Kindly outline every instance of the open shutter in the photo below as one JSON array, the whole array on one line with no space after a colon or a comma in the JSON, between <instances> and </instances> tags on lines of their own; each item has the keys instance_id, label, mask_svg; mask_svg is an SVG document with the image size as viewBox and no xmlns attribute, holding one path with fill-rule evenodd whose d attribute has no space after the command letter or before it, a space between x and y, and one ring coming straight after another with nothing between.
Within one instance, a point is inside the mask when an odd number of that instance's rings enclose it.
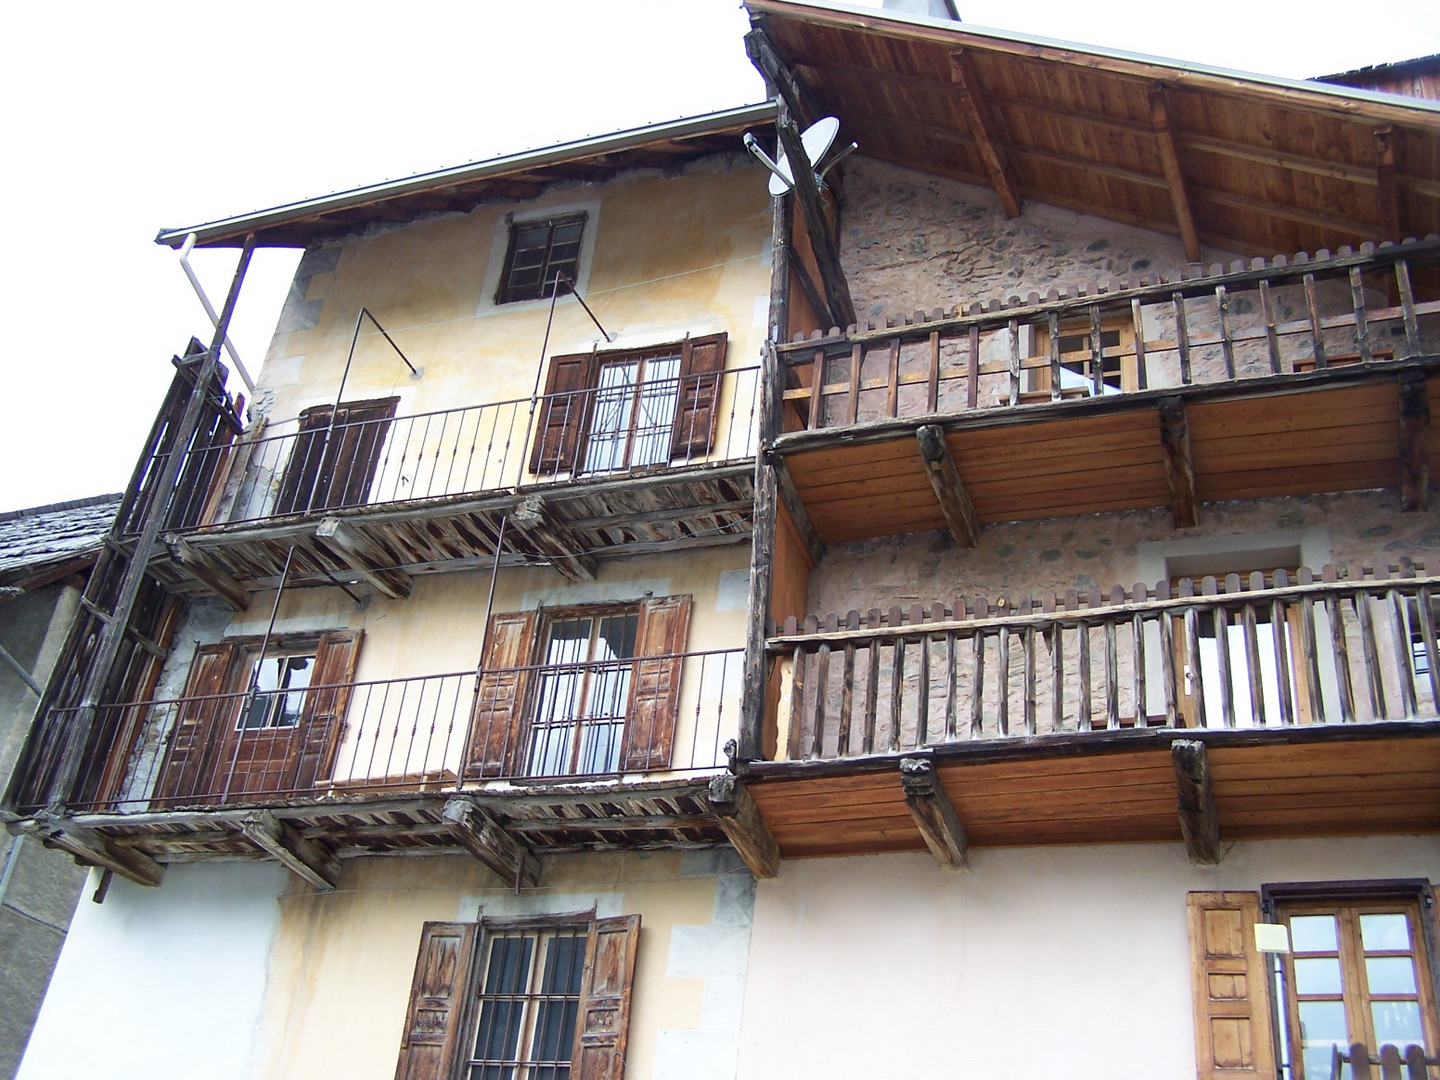
<instances>
[{"instance_id":1,"label":"open shutter","mask_svg":"<svg viewBox=\"0 0 1440 1080\"><path fill-rule=\"evenodd\" d=\"M491 619L475 704L466 776L501 776L507 772L518 749L531 672L519 669L529 664L534 645L536 612L497 613Z\"/></svg>"},{"instance_id":2,"label":"open shutter","mask_svg":"<svg viewBox=\"0 0 1440 1080\"><path fill-rule=\"evenodd\" d=\"M597 920L591 925L581 991L571 1074L574 1080L621 1080L624 1070L628 1025L640 927L640 915L635 914Z\"/></svg>"},{"instance_id":3,"label":"open shutter","mask_svg":"<svg viewBox=\"0 0 1440 1080\"><path fill-rule=\"evenodd\" d=\"M209 774L204 762L222 737L233 717L239 699L232 697L214 697L230 690L231 675L238 649L236 642L222 642L197 647L183 696L187 700L181 705L174 725L155 797L161 799L170 799L200 794L201 777Z\"/></svg>"},{"instance_id":4,"label":"open shutter","mask_svg":"<svg viewBox=\"0 0 1440 1080\"><path fill-rule=\"evenodd\" d=\"M635 672L626 714L624 767L626 771L641 771L668 768L671 760L678 709L683 658L677 655L685 649L692 598L688 594L648 600L643 606L637 635Z\"/></svg>"},{"instance_id":5,"label":"open shutter","mask_svg":"<svg viewBox=\"0 0 1440 1080\"><path fill-rule=\"evenodd\" d=\"M444 1080L452 1074L451 1064L456 1051L469 984L474 948L476 925L472 923L426 922L422 934L395 1080Z\"/></svg>"},{"instance_id":6,"label":"open shutter","mask_svg":"<svg viewBox=\"0 0 1440 1080\"><path fill-rule=\"evenodd\" d=\"M302 410L299 417L299 427L279 490L274 513L280 515L306 511L309 507L312 495L321 474L321 466L332 409L329 405Z\"/></svg>"},{"instance_id":7,"label":"open shutter","mask_svg":"<svg viewBox=\"0 0 1440 1080\"><path fill-rule=\"evenodd\" d=\"M345 722L363 631L328 631L321 635L317 648L312 687L305 695L298 735L297 760L294 766L294 787L302 790L330 777L335 754Z\"/></svg>"},{"instance_id":8,"label":"open shutter","mask_svg":"<svg viewBox=\"0 0 1440 1080\"><path fill-rule=\"evenodd\" d=\"M313 508L362 505L367 502L391 422L400 399L393 397L342 404L325 456L322 486L313 503Z\"/></svg>"},{"instance_id":9,"label":"open shutter","mask_svg":"<svg viewBox=\"0 0 1440 1080\"><path fill-rule=\"evenodd\" d=\"M671 442L671 459L701 456L708 453L713 444L718 415L718 402L721 374L725 363L727 335L721 334L687 340L682 351L679 392Z\"/></svg>"},{"instance_id":10,"label":"open shutter","mask_svg":"<svg viewBox=\"0 0 1440 1080\"><path fill-rule=\"evenodd\" d=\"M551 357L544 398L540 402L530 462L530 473L538 475L548 475L574 469L581 434L584 430L592 396L591 391L595 356L593 352Z\"/></svg>"},{"instance_id":11,"label":"open shutter","mask_svg":"<svg viewBox=\"0 0 1440 1080\"><path fill-rule=\"evenodd\" d=\"M1187 897L1192 960L1197 1066L1198 1080L1246 1080L1251 1077L1273 1080L1275 1073L1271 1012L1264 956L1254 947L1254 925L1259 920L1260 898L1253 892L1192 892Z\"/></svg>"}]
</instances>

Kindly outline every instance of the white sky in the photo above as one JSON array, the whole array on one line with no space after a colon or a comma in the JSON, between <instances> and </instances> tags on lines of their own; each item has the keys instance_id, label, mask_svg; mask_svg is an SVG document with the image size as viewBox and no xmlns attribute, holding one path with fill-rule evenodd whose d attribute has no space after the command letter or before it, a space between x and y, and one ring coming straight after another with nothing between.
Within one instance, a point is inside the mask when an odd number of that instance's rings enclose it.
<instances>
[{"instance_id":1,"label":"white sky","mask_svg":"<svg viewBox=\"0 0 1440 1080\"><path fill-rule=\"evenodd\" d=\"M5 155L0 191L11 218L0 282L4 328L0 351L0 511L123 489L172 371L167 360L194 334L209 342L209 326L172 253L151 243L159 228L194 224L350 187L580 137L761 100L762 86L743 53L746 17L734 0L488 0L410 4L198 3L11 4L1 17L0 88ZM1368 0L1362 11L1330 0L1224 6L1063 0L958 0L966 22L1272 74L1302 77L1440 51L1440 5L1431 0ZM263 358L297 253L261 250L253 262L231 336L253 372ZM236 255L202 251L192 258L218 307Z\"/></svg>"}]
</instances>

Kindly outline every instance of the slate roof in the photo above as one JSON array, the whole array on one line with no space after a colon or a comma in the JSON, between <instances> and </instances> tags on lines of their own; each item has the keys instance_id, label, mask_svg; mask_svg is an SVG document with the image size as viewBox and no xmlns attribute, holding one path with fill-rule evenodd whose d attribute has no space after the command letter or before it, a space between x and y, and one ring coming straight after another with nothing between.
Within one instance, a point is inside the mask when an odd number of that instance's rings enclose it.
<instances>
[{"instance_id":1,"label":"slate roof","mask_svg":"<svg viewBox=\"0 0 1440 1080\"><path fill-rule=\"evenodd\" d=\"M93 559L122 499L119 494L108 494L44 506L0 513L0 586L36 587L56 571L74 563Z\"/></svg>"}]
</instances>

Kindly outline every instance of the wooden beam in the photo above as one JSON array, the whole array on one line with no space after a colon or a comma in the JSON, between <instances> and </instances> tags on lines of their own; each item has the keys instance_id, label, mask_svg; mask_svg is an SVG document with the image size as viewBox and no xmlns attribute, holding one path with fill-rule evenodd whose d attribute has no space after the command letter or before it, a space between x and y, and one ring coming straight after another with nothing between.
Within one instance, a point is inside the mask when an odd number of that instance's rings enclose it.
<instances>
[{"instance_id":1,"label":"wooden beam","mask_svg":"<svg viewBox=\"0 0 1440 1080\"><path fill-rule=\"evenodd\" d=\"M1401 227L1395 169L1395 159L1393 141L1395 129L1387 126L1374 131L1374 142L1376 158L1376 197L1377 219L1380 224L1381 234L1376 240L1390 240L1398 242L1404 238Z\"/></svg>"},{"instance_id":2,"label":"wooden beam","mask_svg":"<svg viewBox=\"0 0 1440 1080\"><path fill-rule=\"evenodd\" d=\"M550 512L543 499L537 495L531 495L521 500L511 515L510 522L520 532L527 537L539 555L547 560L561 575L574 582L593 582L599 564L564 524Z\"/></svg>"},{"instance_id":3,"label":"wooden beam","mask_svg":"<svg viewBox=\"0 0 1440 1080\"><path fill-rule=\"evenodd\" d=\"M235 611L242 612L248 609L250 596L243 586L211 555L194 547L183 537L172 534L163 539L175 563L191 577L221 599Z\"/></svg>"},{"instance_id":4,"label":"wooden beam","mask_svg":"<svg viewBox=\"0 0 1440 1080\"><path fill-rule=\"evenodd\" d=\"M745 35L746 53L752 64L763 76L772 92L783 102L800 123L808 125L820 117L819 109L807 87L797 79L787 64L782 60L773 40L766 30L764 18L752 18L753 29Z\"/></svg>"},{"instance_id":5,"label":"wooden beam","mask_svg":"<svg viewBox=\"0 0 1440 1080\"><path fill-rule=\"evenodd\" d=\"M1158 404L1161 442L1165 458L1166 479L1170 494L1173 519L1175 528L1193 528L1198 522L1198 502L1185 402L1179 395L1161 398Z\"/></svg>"},{"instance_id":6,"label":"wooden beam","mask_svg":"<svg viewBox=\"0 0 1440 1080\"><path fill-rule=\"evenodd\" d=\"M797 128L782 99L778 112L776 124L780 145L786 156L794 183L793 191L817 265L830 314L843 326L856 323L856 315L835 242L815 177L814 166L806 154Z\"/></svg>"},{"instance_id":7,"label":"wooden beam","mask_svg":"<svg viewBox=\"0 0 1440 1080\"><path fill-rule=\"evenodd\" d=\"M976 547L980 531L980 524L945 438L944 429L937 425L924 425L915 430L920 455L930 482L950 530L957 544L963 547Z\"/></svg>"},{"instance_id":8,"label":"wooden beam","mask_svg":"<svg viewBox=\"0 0 1440 1080\"><path fill-rule=\"evenodd\" d=\"M1402 512L1422 511L1428 508L1430 438L1430 411L1425 372L1412 370L1403 372L1398 376L1399 424L1400 500Z\"/></svg>"},{"instance_id":9,"label":"wooden beam","mask_svg":"<svg viewBox=\"0 0 1440 1080\"><path fill-rule=\"evenodd\" d=\"M712 778L709 784L708 797L711 809L730 842L756 878L770 879L777 876L780 859L778 844L744 784L733 775L723 774Z\"/></svg>"},{"instance_id":10,"label":"wooden beam","mask_svg":"<svg viewBox=\"0 0 1440 1080\"><path fill-rule=\"evenodd\" d=\"M377 542L342 520L334 518L324 518L315 530L315 537L339 557L342 562L378 591L392 599L402 600L408 598L413 588L413 580L408 573L394 567L394 560Z\"/></svg>"},{"instance_id":11,"label":"wooden beam","mask_svg":"<svg viewBox=\"0 0 1440 1080\"><path fill-rule=\"evenodd\" d=\"M810 520L802 498L783 459L778 457L773 460L777 484L777 492L810 556L812 563L818 565L824 556L825 546L819 539Z\"/></svg>"},{"instance_id":12,"label":"wooden beam","mask_svg":"<svg viewBox=\"0 0 1440 1080\"><path fill-rule=\"evenodd\" d=\"M843 326L845 322L834 315L811 276L802 259L796 258L789 261L789 266L795 280L799 285L816 316L826 328ZM782 338L775 338L777 342L785 340Z\"/></svg>"},{"instance_id":13,"label":"wooden beam","mask_svg":"<svg viewBox=\"0 0 1440 1080\"><path fill-rule=\"evenodd\" d=\"M935 770L933 760L928 757L905 757L899 763L901 784L907 806L928 848L944 868L968 869L968 839L952 803Z\"/></svg>"},{"instance_id":14,"label":"wooden beam","mask_svg":"<svg viewBox=\"0 0 1440 1080\"><path fill-rule=\"evenodd\" d=\"M1221 859L1219 821L1204 743L1194 740L1177 740L1171 744L1171 757L1178 788L1178 811L1181 829L1189 858L1194 864L1217 865Z\"/></svg>"},{"instance_id":15,"label":"wooden beam","mask_svg":"<svg viewBox=\"0 0 1440 1080\"><path fill-rule=\"evenodd\" d=\"M767 322L767 335L772 342L785 342L789 337L791 265L792 261L792 204L784 195L772 197L771 280Z\"/></svg>"},{"instance_id":16,"label":"wooden beam","mask_svg":"<svg viewBox=\"0 0 1440 1080\"><path fill-rule=\"evenodd\" d=\"M534 887L538 882L541 868L540 861L528 847L509 833L469 798L457 796L447 801L442 812L443 819L449 826L453 838L481 863L491 870L508 885Z\"/></svg>"},{"instance_id":17,"label":"wooden beam","mask_svg":"<svg viewBox=\"0 0 1440 1080\"><path fill-rule=\"evenodd\" d=\"M1192 262L1202 262L1202 253L1191 207L1179 161L1175 139L1170 123L1166 89L1163 84L1153 83L1148 90L1150 116L1170 194L1172 204L1188 260Z\"/></svg>"},{"instance_id":18,"label":"wooden beam","mask_svg":"<svg viewBox=\"0 0 1440 1080\"><path fill-rule=\"evenodd\" d=\"M1017 218L1021 213L1019 191L1008 163L1004 144L994 124L971 58L964 49L955 49L950 52L951 81L959 93L959 103L968 128L1007 218Z\"/></svg>"},{"instance_id":19,"label":"wooden beam","mask_svg":"<svg viewBox=\"0 0 1440 1080\"><path fill-rule=\"evenodd\" d=\"M289 824L280 820L267 810L251 815L242 821L241 830L244 836L259 848L320 891L330 891L335 888L339 872L339 861L314 841L304 838Z\"/></svg>"},{"instance_id":20,"label":"wooden beam","mask_svg":"<svg viewBox=\"0 0 1440 1080\"><path fill-rule=\"evenodd\" d=\"M166 867L138 849L116 846L104 834L86 829L56 815L42 814L39 818L38 833L44 846L65 851L83 865L95 865L119 875L136 884L149 887L159 887Z\"/></svg>"}]
</instances>

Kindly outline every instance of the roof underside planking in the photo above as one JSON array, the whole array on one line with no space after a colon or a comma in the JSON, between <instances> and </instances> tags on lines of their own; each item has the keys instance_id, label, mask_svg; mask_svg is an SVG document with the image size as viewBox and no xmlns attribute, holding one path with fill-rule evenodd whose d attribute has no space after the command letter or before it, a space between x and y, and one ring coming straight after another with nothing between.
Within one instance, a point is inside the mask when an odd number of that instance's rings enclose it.
<instances>
[{"instance_id":1,"label":"roof underside planking","mask_svg":"<svg viewBox=\"0 0 1440 1080\"><path fill-rule=\"evenodd\" d=\"M1197 261L1197 243L1242 254L1306 251L1440 232L1440 104L1345 88L1262 77L951 24L778 0L747 0L747 8L822 111L840 117L843 140L856 140L863 155L996 190L1003 200L1033 200L1184 238Z\"/></svg>"}]
</instances>

